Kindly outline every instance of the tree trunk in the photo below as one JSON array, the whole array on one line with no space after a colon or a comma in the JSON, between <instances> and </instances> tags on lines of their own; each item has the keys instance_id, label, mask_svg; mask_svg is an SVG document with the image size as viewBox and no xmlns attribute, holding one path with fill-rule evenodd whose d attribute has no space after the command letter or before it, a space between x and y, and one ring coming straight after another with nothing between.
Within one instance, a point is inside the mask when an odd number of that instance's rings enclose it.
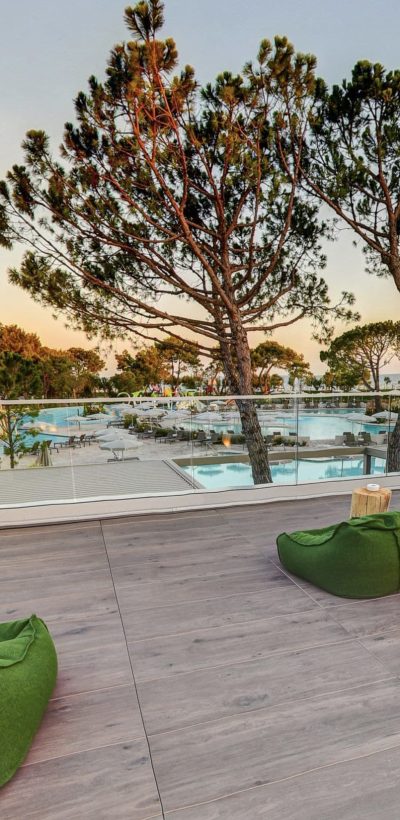
<instances>
[{"instance_id":1,"label":"tree trunk","mask_svg":"<svg viewBox=\"0 0 400 820\"><path fill-rule=\"evenodd\" d=\"M254 401L250 399L237 400L243 432L248 450L254 484L265 484L272 483L272 479L268 456L268 449L263 437ZM240 328L240 320L237 316L232 348L221 346L221 356L224 366L227 385L231 392L238 395L252 395L252 371L250 350L246 332Z\"/></svg>"},{"instance_id":2,"label":"tree trunk","mask_svg":"<svg viewBox=\"0 0 400 820\"><path fill-rule=\"evenodd\" d=\"M389 440L387 458L387 472L400 472L400 413L399 415L392 433L388 432L388 442Z\"/></svg>"},{"instance_id":3,"label":"tree trunk","mask_svg":"<svg viewBox=\"0 0 400 820\"><path fill-rule=\"evenodd\" d=\"M263 437L259 421L257 415L255 404L252 400L237 400L241 421L243 434L244 434L251 464L254 484L259 484L272 483L272 479L268 456L268 449Z\"/></svg>"}]
</instances>

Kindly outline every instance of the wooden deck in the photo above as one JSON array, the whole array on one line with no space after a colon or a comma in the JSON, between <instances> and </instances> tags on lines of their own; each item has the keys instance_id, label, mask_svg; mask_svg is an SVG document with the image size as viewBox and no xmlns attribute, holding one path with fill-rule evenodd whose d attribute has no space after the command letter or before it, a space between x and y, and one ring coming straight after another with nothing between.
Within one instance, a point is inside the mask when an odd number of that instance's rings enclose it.
<instances>
[{"instance_id":1,"label":"wooden deck","mask_svg":"<svg viewBox=\"0 0 400 820\"><path fill-rule=\"evenodd\" d=\"M400 600L398 596L366 602L337 599L283 573L276 556L275 537L279 531L327 524L348 516L349 498L342 497L230 509L4 531L0 532L0 621L37 614L47 621L59 652L59 681L48 711L25 765L0 793L1 820L112 820L300 820L395 820L399 815L397 782L400 763ZM400 504L397 492L392 505Z\"/></svg>"}]
</instances>

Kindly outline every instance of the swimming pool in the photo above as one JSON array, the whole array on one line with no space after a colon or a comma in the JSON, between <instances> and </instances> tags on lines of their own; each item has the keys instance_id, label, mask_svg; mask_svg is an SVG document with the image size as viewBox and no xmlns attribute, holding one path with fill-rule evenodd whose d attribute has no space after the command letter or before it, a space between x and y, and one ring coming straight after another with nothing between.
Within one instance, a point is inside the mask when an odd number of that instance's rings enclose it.
<instances>
[{"instance_id":1,"label":"swimming pool","mask_svg":"<svg viewBox=\"0 0 400 820\"><path fill-rule=\"evenodd\" d=\"M272 479L275 484L287 484L302 483L339 478L363 476L363 458L327 458L325 459L299 459L297 465L294 460L280 462L271 464ZM189 465L181 468L194 480L207 489L225 489L239 487L253 486L253 480L250 465L242 462L231 462L229 463L216 463L196 465ZM371 472L375 475L385 474L385 463L383 459L373 458Z\"/></svg>"},{"instance_id":2,"label":"swimming pool","mask_svg":"<svg viewBox=\"0 0 400 820\"><path fill-rule=\"evenodd\" d=\"M300 437L308 437L312 440L326 440L333 439L347 431L356 435L360 432L368 432L372 434L387 431L388 425L382 424L366 423L351 419L351 411L347 409L343 411L336 410L322 413L300 413L298 419L298 432ZM265 413L261 413L259 417L260 425L265 436L275 431L285 436L292 432L296 432L296 418L294 413L288 412L282 414L272 413L270 417ZM236 434L241 433L242 427L237 413L228 418L210 423L198 422L194 419L181 425L187 429L214 429L218 434L230 429ZM359 410L354 412L359 414Z\"/></svg>"},{"instance_id":3,"label":"swimming pool","mask_svg":"<svg viewBox=\"0 0 400 820\"><path fill-rule=\"evenodd\" d=\"M24 435L24 444L29 447L38 442L55 440L59 442L65 441L69 438L67 434L58 432L58 430L69 426L68 421L71 416L83 415L83 406L67 406L48 408L40 410L37 416L28 416L22 417L17 430ZM39 431L41 423L47 426L35 436L30 435L29 430L24 428L24 424L36 426ZM81 432L76 425L71 422L71 434L77 433ZM3 454L6 446L4 442L0 444L0 454Z\"/></svg>"}]
</instances>

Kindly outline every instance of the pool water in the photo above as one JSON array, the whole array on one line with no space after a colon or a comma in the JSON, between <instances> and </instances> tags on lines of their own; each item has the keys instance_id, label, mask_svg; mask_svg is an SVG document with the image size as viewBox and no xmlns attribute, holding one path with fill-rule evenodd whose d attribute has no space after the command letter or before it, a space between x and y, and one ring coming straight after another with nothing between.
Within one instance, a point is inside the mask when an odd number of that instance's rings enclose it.
<instances>
[{"instance_id":1,"label":"pool water","mask_svg":"<svg viewBox=\"0 0 400 820\"><path fill-rule=\"evenodd\" d=\"M365 423L349 419L351 412L347 409L341 412L337 410L322 414L318 412L298 415L298 436L308 437L312 440L331 440L347 431L356 435L360 432L367 432L375 434L388 429L387 425L383 424ZM277 414L273 413L273 418L269 419L266 415L260 415L260 425L264 436L276 431L285 436L292 432L296 432L296 417L292 412ZM237 413L231 420L218 421L211 424L206 424L194 421L188 422L182 426L194 429L213 429L219 433L230 429L236 434L240 434L242 429Z\"/></svg>"},{"instance_id":2,"label":"pool water","mask_svg":"<svg viewBox=\"0 0 400 820\"><path fill-rule=\"evenodd\" d=\"M363 458L332 458L330 459L299 459L297 465L294 460L270 464L273 482L277 484L289 484L302 483L339 478L363 476ZM253 479L250 465L240 462L231 462L229 463L217 463L197 465L190 465L181 468L193 479L207 489L223 489L239 487L253 486ZM385 460L374 457L371 468L373 476L384 474L385 468Z\"/></svg>"},{"instance_id":3,"label":"pool water","mask_svg":"<svg viewBox=\"0 0 400 820\"><path fill-rule=\"evenodd\" d=\"M53 425L55 429L47 432L41 432L34 436L30 435L27 431L24 437L24 442L27 447L31 447L34 443L38 442L55 440L59 442L66 441L68 436L57 433L57 427L62 428L68 425L68 421L69 417L83 414L83 406L65 406L63 407L44 409L40 411L37 416L27 416L21 419L19 427L21 433L23 433L22 424L27 423L39 424L42 423ZM80 432L75 424L72 430L72 423L71 422L71 433ZM5 446L3 442L0 446L0 453L4 453Z\"/></svg>"}]
</instances>

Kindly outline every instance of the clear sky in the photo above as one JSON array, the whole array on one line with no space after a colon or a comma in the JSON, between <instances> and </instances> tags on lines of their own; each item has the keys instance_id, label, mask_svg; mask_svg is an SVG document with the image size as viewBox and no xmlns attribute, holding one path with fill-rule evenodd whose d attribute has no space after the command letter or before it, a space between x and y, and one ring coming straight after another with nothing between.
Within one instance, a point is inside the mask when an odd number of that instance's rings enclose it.
<instances>
[{"instance_id":1,"label":"clear sky","mask_svg":"<svg viewBox=\"0 0 400 820\"><path fill-rule=\"evenodd\" d=\"M223 69L239 71L246 61L254 58L261 38L285 33L298 50L315 53L318 60L318 71L329 83L340 82L359 58L380 61L388 68L400 68L400 4L394 0L301 0L166 0L166 34L176 40L182 62L193 64L200 82L207 82ZM102 78L109 50L117 42L127 37L122 14L127 3L117 0L23 0L11 3L3 0L1 12L0 47L1 86L0 131L0 177L13 163L21 160L20 142L28 128L43 128L51 135L55 150L61 140L64 121L73 119L73 99L92 73ZM364 273L361 253L353 247L351 235L342 230L338 243L328 246L328 264L326 275L333 296L345 288L354 291L363 322L399 317L400 298L391 282L376 279ZM18 323L24 329L37 332L45 344L62 347L88 343L83 336L65 329L61 321L54 322L49 311L35 304L27 295L7 283L7 267L18 262L21 251L0 251L0 323ZM318 346L311 341L308 324L304 322L281 332L275 338L305 353L315 371L321 370Z\"/></svg>"}]
</instances>

